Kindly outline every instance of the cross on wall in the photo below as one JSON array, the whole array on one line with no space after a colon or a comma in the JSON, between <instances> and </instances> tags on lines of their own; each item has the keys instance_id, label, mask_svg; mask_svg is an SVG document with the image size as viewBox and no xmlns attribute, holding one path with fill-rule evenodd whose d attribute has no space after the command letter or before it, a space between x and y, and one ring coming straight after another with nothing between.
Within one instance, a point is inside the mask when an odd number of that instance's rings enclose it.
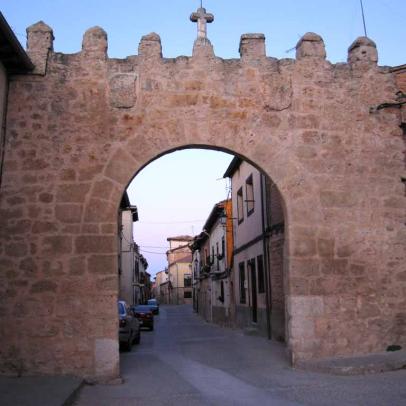
<instances>
[{"instance_id":1,"label":"cross on wall","mask_svg":"<svg viewBox=\"0 0 406 406\"><path fill-rule=\"evenodd\" d=\"M190 19L193 22L197 22L198 36L198 38L207 39L207 23L211 23L214 21L214 17L212 13L207 13L205 8L201 7L197 9L197 11L191 14Z\"/></svg>"}]
</instances>

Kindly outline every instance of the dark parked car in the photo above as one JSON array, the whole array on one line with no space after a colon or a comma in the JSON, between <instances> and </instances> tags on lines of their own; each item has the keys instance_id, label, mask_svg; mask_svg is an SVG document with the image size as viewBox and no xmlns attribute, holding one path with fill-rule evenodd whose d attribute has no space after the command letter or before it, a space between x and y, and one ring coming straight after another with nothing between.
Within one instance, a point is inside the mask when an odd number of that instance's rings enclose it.
<instances>
[{"instance_id":1,"label":"dark parked car","mask_svg":"<svg viewBox=\"0 0 406 406\"><path fill-rule=\"evenodd\" d=\"M141 327L146 327L150 329L152 331L154 328L154 318L152 310L150 306L146 305L138 305L133 307L133 310L136 316L140 322Z\"/></svg>"},{"instance_id":2,"label":"dark parked car","mask_svg":"<svg viewBox=\"0 0 406 406\"><path fill-rule=\"evenodd\" d=\"M125 301L118 301L119 325L119 340L120 344L125 350L130 351L133 343L138 344L140 343L141 334L140 331L140 322L135 316L133 312L127 305Z\"/></svg>"},{"instance_id":3,"label":"dark parked car","mask_svg":"<svg viewBox=\"0 0 406 406\"><path fill-rule=\"evenodd\" d=\"M155 315L159 314L159 304L157 300L155 299L150 299L147 301L147 305L151 307L153 314Z\"/></svg>"}]
</instances>

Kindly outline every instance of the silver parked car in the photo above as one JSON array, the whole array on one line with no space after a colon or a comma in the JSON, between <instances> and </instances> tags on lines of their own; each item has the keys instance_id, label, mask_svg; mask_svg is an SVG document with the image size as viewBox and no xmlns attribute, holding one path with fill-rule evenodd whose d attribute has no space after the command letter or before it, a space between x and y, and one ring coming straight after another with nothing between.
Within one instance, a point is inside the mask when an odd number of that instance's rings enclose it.
<instances>
[{"instance_id":1,"label":"silver parked car","mask_svg":"<svg viewBox=\"0 0 406 406\"><path fill-rule=\"evenodd\" d=\"M133 343L138 344L140 343L141 334L140 329L140 322L135 316L133 312L127 305L125 301L118 301L119 327L119 339L120 345L124 350L130 351Z\"/></svg>"}]
</instances>

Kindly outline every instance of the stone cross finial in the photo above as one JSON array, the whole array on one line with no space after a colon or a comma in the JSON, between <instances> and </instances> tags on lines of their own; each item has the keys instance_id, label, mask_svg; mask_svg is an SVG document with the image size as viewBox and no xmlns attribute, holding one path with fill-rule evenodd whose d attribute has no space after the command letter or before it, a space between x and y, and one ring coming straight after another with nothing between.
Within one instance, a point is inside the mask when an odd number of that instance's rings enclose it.
<instances>
[{"instance_id":1,"label":"stone cross finial","mask_svg":"<svg viewBox=\"0 0 406 406\"><path fill-rule=\"evenodd\" d=\"M205 8L201 7L197 9L197 11L191 14L190 19L193 22L197 22L198 32L198 38L207 39L207 23L210 23L214 21L214 17L213 14L207 13Z\"/></svg>"}]
</instances>

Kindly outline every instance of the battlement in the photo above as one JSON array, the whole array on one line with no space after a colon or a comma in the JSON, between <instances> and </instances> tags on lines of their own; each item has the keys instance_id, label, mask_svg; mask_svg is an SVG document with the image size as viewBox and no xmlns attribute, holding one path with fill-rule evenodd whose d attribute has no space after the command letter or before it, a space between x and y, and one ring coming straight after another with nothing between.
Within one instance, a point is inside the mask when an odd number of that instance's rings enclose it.
<instances>
[{"instance_id":1,"label":"battlement","mask_svg":"<svg viewBox=\"0 0 406 406\"><path fill-rule=\"evenodd\" d=\"M192 57L163 58L160 35L152 33L142 37L138 47L138 55L131 56L125 59L134 57L143 62L158 62L164 60L170 60L176 62L184 63L185 59L222 59L215 56L212 44L207 38L201 37L197 38L194 44ZM45 74L48 59L53 50L53 42L54 38L52 29L42 21L27 28L27 50L36 67L34 73ZM378 56L376 45L373 41L366 37L359 37L349 46L347 60L349 65L353 68L366 69L377 66ZM266 53L265 35L260 33L249 33L241 35L239 47L240 62L244 64L259 64L269 58ZM93 27L86 31L83 37L82 48L80 54L84 59L105 61L109 60L107 53L108 45L107 34L101 27ZM322 61L326 59L325 45L322 37L309 31L298 42L296 46L296 61Z\"/></svg>"}]
</instances>

